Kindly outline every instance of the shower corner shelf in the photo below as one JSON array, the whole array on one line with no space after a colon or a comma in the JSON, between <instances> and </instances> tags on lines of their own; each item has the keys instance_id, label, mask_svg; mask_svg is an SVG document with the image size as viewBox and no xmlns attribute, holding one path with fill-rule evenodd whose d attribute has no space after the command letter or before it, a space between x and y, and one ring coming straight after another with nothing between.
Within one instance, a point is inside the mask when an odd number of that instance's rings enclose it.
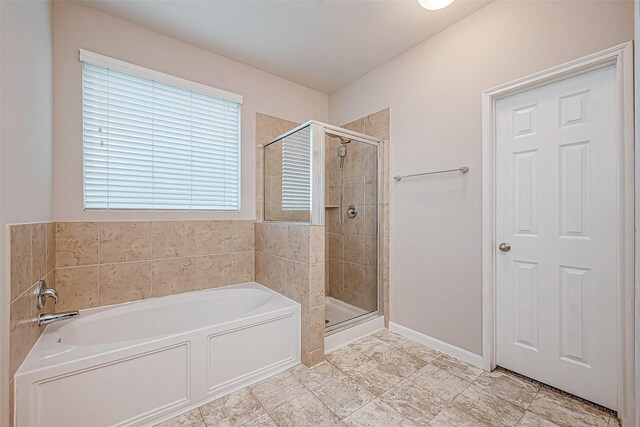
<instances>
[{"instance_id":1,"label":"shower corner shelf","mask_svg":"<svg viewBox=\"0 0 640 427\"><path fill-rule=\"evenodd\" d=\"M337 205L326 205L325 208L328 209L335 208L339 208L339 206Z\"/></svg>"}]
</instances>

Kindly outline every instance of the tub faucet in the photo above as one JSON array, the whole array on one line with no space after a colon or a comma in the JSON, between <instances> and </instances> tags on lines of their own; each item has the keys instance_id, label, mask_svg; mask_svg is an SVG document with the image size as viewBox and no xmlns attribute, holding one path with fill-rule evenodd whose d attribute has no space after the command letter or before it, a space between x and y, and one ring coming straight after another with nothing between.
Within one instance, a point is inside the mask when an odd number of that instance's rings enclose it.
<instances>
[{"instance_id":1,"label":"tub faucet","mask_svg":"<svg viewBox=\"0 0 640 427\"><path fill-rule=\"evenodd\" d=\"M44 306L47 298L53 298L56 305L57 305L59 300L57 291L52 288L48 288L45 281L41 278L36 284L35 292L37 301L37 308L41 310Z\"/></svg>"},{"instance_id":2,"label":"tub faucet","mask_svg":"<svg viewBox=\"0 0 640 427\"><path fill-rule=\"evenodd\" d=\"M42 309L44 307L47 298L52 298L57 306L59 299L57 291L52 288L47 288L46 282L42 279L37 282L35 291L38 309ZM37 322L39 326L42 326L59 321L75 318L79 316L79 311L67 311L69 312L53 313L43 313L38 316Z\"/></svg>"},{"instance_id":3,"label":"tub faucet","mask_svg":"<svg viewBox=\"0 0 640 427\"><path fill-rule=\"evenodd\" d=\"M37 322L39 326L43 326L60 321L75 318L79 316L79 311L67 311L69 312L53 313L43 313L38 316L38 320Z\"/></svg>"}]
</instances>

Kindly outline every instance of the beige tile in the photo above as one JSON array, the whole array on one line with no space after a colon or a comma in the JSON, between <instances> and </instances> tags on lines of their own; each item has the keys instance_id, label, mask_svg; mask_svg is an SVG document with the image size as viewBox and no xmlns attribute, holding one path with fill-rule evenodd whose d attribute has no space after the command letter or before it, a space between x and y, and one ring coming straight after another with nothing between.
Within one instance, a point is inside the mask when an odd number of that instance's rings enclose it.
<instances>
[{"instance_id":1,"label":"beige tile","mask_svg":"<svg viewBox=\"0 0 640 427\"><path fill-rule=\"evenodd\" d=\"M364 294L365 290L366 271L366 267L363 265L346 262L344 266L344 287L346 290L360 294Z\"/></svg>"},{"instance_id":2,"label":"beige tile","mask_svg":"<svg viewBox=\"0 0 640 427\"><path fill-rule=\"evenodd\" d=\"M346 181L344 185L344 199L343 197L344 206L347 207L352 204L354 204L357 206L363 206L364 204L365 190L364 181L362 178L358 178L358 179Z\"/></svg>"},{"instance_id":3,"label":"beige tile","mask_svg":"<svg viewBox=\"0 0 640 427\"><path fill-rule=\"evenodd\" d=\"M374 337L380 340L396 346L400 346L410 341L408 339L394 332L392 332L387 329L382 330L377 332L373 334Z\"/></svg>"},{"instance_id":4,"label":"beige tile","mask_svg":"<svg viewBox=\"0 0 640 427\"><path fill-rule=\"evenodd\" d=\"M343 418L353 413L368 403L375 399L375 395L368 391L368 390L353 379L345 376L333 379L316 388L313 392L331 411L339 417Z\"/></svg>"},{"instance_id":5,"label":"beige tile","mask_svg":"<svg viewBox=\"0 0 640 427\"><path fill-rule=\"evenodd\" d=\"M301 323L301 329L302 349L311 352L323 348L324 344L325 311L325 305L309 308L302 306L301 313L302 320Z\"/></svg>"},{"instance_id":6,"label":"beige tile","mask_svg":"<svg viewBox=\"0 0 640 427\"><path fill-rule=\"evenodd\" d=\"M363 209L364 235L369 236L378 236L378 228L377 207L365 206Z\"/></svg>"},{"instance_id":7,"label":"beige tile","mask_svg":"<svg viewBox=\"0 0 640 427\"><path fill-rule=\"evenodd\" d=\"M387 391L402 381L402 377L383 369L379 362L372 360L348 372L349 376L376 396L378 396Z\"/></svg>"},{"instance_id":8,"label":"beige tile","mask_svg":"<svg viewBox=\"0 0 640 427\"><path fill-rule=\"evenodd\" d=\"M339 233L327 233L327 239L326 239L328 250L328 259L335 260L344 260L343 245L343 235Z\"/></svg>"},{"instance_id":9,"label":"beige tile","mask_svg":"<svg viewBox=\"0 0 640 427\"><path fill-rule=\"evenodd\" d=\"M139 261L151 259L151 236L152 222L105 222L99 223L99 251L100 263L111 263L127 261Z\"/></svg>"},{"instance_id":10,"label":"beige tile","mask_svg":"<svg viewBox=\"0 0 640 427\"><path fill-rule=\"evenodd\" d=\"M310 237L311 227L304 225L290 225L285 233L287 233L287 240L282 239L281 233L275 237L275 241L279 249L275 252L281 254L287 258L296 261L304 263L310 263Z\"/></svg>"},{"instance_id":11,"label":"beige tile","mask_svg":"<svg viewBox=\"0 0 640 427\"><path fill-rule=\"evenodd\" d=\"M413 423L420 426L424 425L446 407L447 403L434 394L430 393L419 387L409 380L405 380L380 396L380 399Z\"/></svg>"},{"instance_id":12,"label":"beige tile","mask_svg":"<svg viewBox=\"0 0 640 427\"><path fill-rule=\"evenodd\" d=\"M269 411L270 416L278 426L283 427L311 426L318 427L330 427L342 424L339 418L335 415L317 398L311 392L307 391L299 396Z\"/></svg>"},{"instance_id":13,"label":"beige tile","mask_svg":"<svg viewBox=\"0 0 640 427\"><path fill-rule=\"evenodd\" d=\"M158 260L152 262L152 296L155 297L170 295L196 290L196 270L194 258L187 257L185 258L178 258Z\"/></svg>"},{"instance_id":14,"label":"beige tile","mask_svg":"<svg viewBox=\"0 0 640 427\"><path fill-rule=\"evenodd\" d=\"M272 420L270 416L267 414L264 415L256 419L242 425L242 427L278 427Z\"/></svg>"},{"instance_id":15,"label":"beige tile","mask_svg":"<svg viewBox=\"0 0 640 427\"><path fill-rule=\"evenodd\" d=\"M47 227L46 223L38 223L32 225L32 237L31 249L32 253L31 274L32 282L36 282L38 280L43 278L49 271L47 268Z\"/></svg>"},{"instance_id":16,"label":"beige tile","mask_svg":"<svg viewBox=\"0 0 640 427\"><path fill-rule=\"evenodd\" d=\"M57 222L56 227L56 266L60 267L98 264L98 223L92 222Z\"/></svg>"},{"instance_id":17,"label":"beige tile","mask_svg":"<svg viewBox=\"0 0 640 427\"><path fill-rule=\"evenodd\" d=\"M180 257L191 256L195 254L195 227L194 222L186 221L154 221L152 224L152 258L156 259L163 258Z\"/></svg>"},{"instance_id":18,"label":"beige tile","mask_svg":"<svg viewBox=\"0 0 640 427\"><path fill-rule=\"evenodd\" d=\"M55 282L59 297L59 303L56 309L57 311L78 310L95 307L99 306L99 269L97 265L90 266L57 268L55 274Z\"/></svg>"},{"instance_id":19,"label":"beige tile","mask_svg":"<svg viewBox=\"0 0 640 427\"><path fill-rule=\"evenodd\" d=\"M233 249L234 252L240 252L253 251L255 247L254 221L234 221L234 226Z\"/></svg>"},{"instance_id":20,"label":"beige tile","mask_svg":"<svg viewBox=\"0 0 640 427\"><path fill-rule=\"evenodd\" d=\"M374 354L372 358L380 364L381 368L403 378L406 378L424 367L428 363L412 355L399 348L395 348L387 352Z\"/></svg>"},{"instance_id":21,"label":"beige tile","mask_svg":"<svg viewBox=\"0 0 640 427\"><path fill-rule=\"evenodd\" d=\"M332 284L343 285L344 281L344 262L336 260L329 260L329 282Z\"/></svg>"},{"instance_id":22,"label":"beige tile","mask_svg":"<svg viewBox=\"0 0 640 427\"><path fill-rule=\"evenodd\" d=\"M560 426L567 427L598 426L606 427L608 423L609 416L605 413L561 394L542 388L529 407L529 411L534 413L539 416Z\"/></svg>"},{"instance_id":23,"label":"beige tile","mask_svg":"<svg viewBox=\"0 0 640 427\"><path fill-rule=\"evenodd\" d=\"M313 367L323 362L324 358L324 348L320 348L320 349L309 352L304 350L301 351L301 361L305 366L309 367Z\"/></svg>"},{"instance_id":24,"label":"beige tile","mask_svg":"<svg viewBox=\"0 0 640 427\"><path fill-rule=\"evenodd\" d=\"M326 355L326 359L334 366L344 372L348 372L369 361L369 357L349 346L345 346Z\"/></svg>"},{"instance_id":25,"label":"beige tile","mask_svg":"<svg viewBox=\"0 0 640 427\"><path fill-rule=\"evenodd\" d=\"M287 371L277 374L250 387L251 391L257 398L265 409L270 410L297 397L306 390L302 383Z\"/></svg>"},{"instance_id":26,"label":"beige tile","mask_svg":"<svg viewBox=\"0 0 640 427\"><path fill-rule=\"evenodd\" d=\"M348 217L347 209L344 209L343 214L343 230L344 234L359 235L365 235L365 219L364 210L365 208L360 205L356 205L359 211L356 217L352 218Z\"/></svg>"},{"instance_id":27,"label":"beige tile","mask_svg":"<svg viewBox=\"0 0 640 427\"><path fill-rule=\"evenodd\" d=\"M425 390L436 395L446 401L450 402L460 393L469 386L470 382L464 380L432 365L429 364L408 379L413 382Z\"/></svg>"},{"instance_id":28,"label":"beige tile","mask_svg":"<svg viewBox=\"0 0 640 427\"><path fill-rule=\"evenodd\" d=\"M506 372L499 370L495 370L492 372L486 372L477 379L473 384L489 393L502 398L525 409L526 409L538 393L539 386L533 384L522 380Z\"/></svg>"},{"instance_id":29,"label":"beige tile","mask_svg":"<svg viewBox=\"0 0 640 427\"><path fill-rule=\"evenodd\" d=\"M308 295L310 280L310 266L307 264L290 260L285 260L284 263L286 270L285 288L287 296L302 304L304 306L309 306Z\"/></svg>"},{"instance_id":30,"label":"beige tile","mask_svg":"<svg viewBox=\"0 0 640 427\"><path fill-rule=\"evenodd\" d=\"M608 427L621 427L621 423L619 419L615 416L611 416L609 420Z\"/></svg>"},{"instance_id":31,"label":"beige tile","mask_svg":"<svg viewBox=\"0 0 640 427\"><path fill-rule=\"evenodd\" d=\"M344 125L342 127L346 129L361 133L365 133L365 118L361 118L359 119Z\"/></svg>"},{"instance_id":32,"label":"beige tile","mask_svg":"<svg viewBox=\"0 0 640 427\"><path fill-rule=\"evenodd\" d=\"M369 357L371 357L377 354L385 353L393 349L394 346L377 338L373 336L369 335L362 338L349 345L350 347L355 349Z\"/></svg>"},{"instance_id":33,"label":"beige tile","mask_svg":"<svg viewBox=\"0 0 640 427\"><path fill-rule=\"evenodd\" d=\"M47 272L52 271L56 266L56 246L55 242L56 232L56 223L52 222L48 222L46 225L46 230L47 238L46 236L47 243L46 241L47 250L46 248L47 256Z\"/></svg>"},{"instance_id":34,"label":"beige tile","mask_svg":"<svg viewBox=\"0 0 640 427\"><path fill-rule=\"evenodd\" d=\"M207 289L230 285L233 281L233 254L220 254L216 255L200 256L195 259L196 282L195 289Z\"/></svg>"},{"instance_id":35,"label":"beige tile","mask_svg":"<svg viewBox=\"0 0 640 427\"><path fill-rule=\"evenodd\" d=\"M100 286L99 305L108 305L140 300L148 298L152 295L152 282L151 261L142 261L140 262L135 262L108 264L103 264L99 266L99 280Z\"/></svg>"},{"instance_id":36,"label":"beige tile","mask_svg":"<svg viewBox=\"0 0 640 427\"><path fill-rule=\"evenodd\" d=\"M253 252L240 252L232 254L232 276L231 280L232 284L245 283L254 281L255 264L254 259L256 254Z\"/></svg>"},{"instance_id":37,"label":"beige tile","mask_svg":"<svg viewBox=\"0 0 640 427\"><path fill-rule=\"evenodd\" d=\"M9 383L9 401L8 420L9 420L7 425L10 427L14 427L14 382L12 379Z\"/></svg>"},{"instance_id":38,"label":"beige tile","mask_svg":"<svg viewBox=\"0 0 640 427\"><path fill-rule=\"evenodd\" d=\"M316 263L324 263L325 245L325 226L311 226L310 228L309 243L310 247L309 252L309 262L313 264Z\"/></svg>"},{"instance_id":39,"label":"beige tile","mask_svg":"<svg viewBox=\"0 0 640 427\"><path fill-rule=\"evenodd\" d=\"M236 225L234 221L194 221L195 233L196 254L200 255L229 253L233 252L236 241Z\"/></svg>"},{"instance_id":40,"label":"beige tile","mask_svg":"<svg viewBox=\"0 0 640 427\"><path fill-rule=\"evenodd\" d=\"M322 262L317 264L312 264L309 269L310 279L308 294L308 303L310 307L313 307L324 304L326 279L325 281L325 266Z\"/></svg>"},{"instance_id":41,"label":"beige tile","mask_svg":"<svg viewBox=\"0 0 640 427\"><path fill-rule=\"evenodd\" d=\"M446 371L467 381L472 381L479 377L484 371L481 369L444 354L442 354L437 359L433 360L433 364Z\"/></svg>"},{"instance_id":42,"label":"beige tile","mask_svg":"<svg viewBox=\"0 0 640 427\"><path fill-rule=\"evenodd\" d=\"M483 423L498 426L515 426L524 414L525 410L518 406L510 403L501 398L486 392L472 384L454 399L452 406L471 415L474 418L482 421Z\"/></svg>"},{"instance_id":43,"label":"beige tile","mask_svg":"<svg viewBox=\"0 0 640 427\"><path fill-rule=\"evenodd\" d=\"M162 423L156 425L155 427L206 427L202 416L198 408L196 408L186 413L171 419Z\"/></svg>"},{"instance_id":44,"label":"beige tile","mask_svg":"<svg viewBox=\"0 0 640 427\"><path fill-rule=\"evenodd\" d=\"M34 313L33 300L29 293L25 293L9 305L10 314L9 357L9 375L11 379L18 368L22 363L33 346L38 336Z\"/></svg>"},{"instance_id":45,"label":"beige tile","mask_svg":"<svg viewBox=\"0 0 640 427\"><path fill-rule=\"evenodd\" d=\"M391 407L379 399L375 400L344 419L344 423L348 426L353 427L366 427L389 426L416 427L416 425L396 411Z\"/></svg>"},{"instance_id":46,"label":"beige tile","mask_svg":"<svg viewBox=\"0 0 640 427\"><path fill-rule=\"evenodd\" d=\"M345 261L358 264L364 265L365 257L365 241L364 236L358 235L344 235L344 251Z\"/></svg>"},{"instance_id":47,"label":"beige tile","mask_svg":"<svg viewBox=\"0 0 640 427\"><path fill-rule=\"evenodd\" d=\"M248 388L244 388L217 399L209 403L202 406L200 410L206 424L210 426L230 427L243 425L248 422L256 419L266 414L266 412L256 397L251 392Z\"/></svg>"},{"instance_id":48,"label":"beige tile","mask_svg":"<svg viewBox=\"0 0 640 427\"><path fill-rule=\"evenodd\" d=\"M17 297L33 285L31 274L31 236L32 224L25 224L23 225L13 225L9 227L10 251L10 266L11 288L11 301L15 300Z\"/></svg>"},{"instance_id":49,"label":"beige tile","mask_svg":"<svg viewBox=\"0 0 640 427\"><path fill-rule=\"evenodd\" d=\"M527 411L518 424L518 426L527 427L557 427L557 424L550 422L539 416L531 412Z\"/></svg>"},{"instance_id":50,"label":"beige tile","mask_svg":"<svg viewBox=\"0 0 640 427\"><path fill-rule=\"evenodd\" d=\"M264 145L285 132L284 127L284 121L278 118L259 113L256 113L256 144Z\"/></svg>"},{"instance_id":51,"label":"beige tile","mask_svg":"<svg viewBox=\"0 0 640 427\"><path fill-rule=\"evenodd\" d=\"M428 423L428 426L433 427L491 427L493 424L487 424L473 417L467 413L455 407L447 407Z\"/></svg>"},{"instance_id":52,"label":"beige tile","mask_svg":"<svg viewBox=\"0 0 640 427\"><path fill-rule=\"evenodd\" d=\"M364 133L371 136L384 140L388 140L390 136L390 109L388 108L367 116L363 119L364 125Z\"/></svg>"},{"instance_id":53,"label":"beige tile","mask_svg":"<svg viewBox=\"0 0 640 427\"><path fill-rule=\"evenodd\" d=\"M310 368L302 364L297 365L289 369L289 372L303 384L303 385L311 390L331 380L344 375L344 374L328 362L324 361Z\"/></svg>"}]
</instances>

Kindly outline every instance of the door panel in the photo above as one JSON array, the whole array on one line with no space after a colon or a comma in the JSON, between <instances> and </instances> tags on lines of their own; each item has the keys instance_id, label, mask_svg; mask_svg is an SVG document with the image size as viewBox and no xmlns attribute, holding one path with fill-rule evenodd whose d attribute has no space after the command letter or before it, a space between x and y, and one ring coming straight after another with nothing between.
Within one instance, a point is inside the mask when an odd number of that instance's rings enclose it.
<instances>
[{"instance_id":1,"label":"door panel","mask_svg":"<svg viewBox=\"0 0 640 427\"><path fill-rule=\"evenodd\" d=\"M496 103L496 127L497 243L508 242L512 248L507 253L497 250L497 363L502 366L613 409L617 407L617 306L616 292L618 195L617 190L617 153L615 68L608 67L502 99Z\"/></svg>"}]
</instances>

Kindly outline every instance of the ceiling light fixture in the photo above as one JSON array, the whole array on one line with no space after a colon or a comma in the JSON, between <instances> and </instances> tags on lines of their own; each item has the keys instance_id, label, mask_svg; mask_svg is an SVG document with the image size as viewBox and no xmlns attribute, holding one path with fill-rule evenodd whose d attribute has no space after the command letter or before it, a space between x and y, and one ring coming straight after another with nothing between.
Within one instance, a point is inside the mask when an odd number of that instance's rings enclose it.
<instances>
[{"instance_id":1,"label":"ceiling light fixture","mask_svg":"<svg viewBox=\"0 0 640 427\"><path fill-rule=\"evenodd\" d=\"M437 10L442 9L450 5L455 0L418 0L418 3L424 8L428 10Z\"/></svg>"}]
</instances>

